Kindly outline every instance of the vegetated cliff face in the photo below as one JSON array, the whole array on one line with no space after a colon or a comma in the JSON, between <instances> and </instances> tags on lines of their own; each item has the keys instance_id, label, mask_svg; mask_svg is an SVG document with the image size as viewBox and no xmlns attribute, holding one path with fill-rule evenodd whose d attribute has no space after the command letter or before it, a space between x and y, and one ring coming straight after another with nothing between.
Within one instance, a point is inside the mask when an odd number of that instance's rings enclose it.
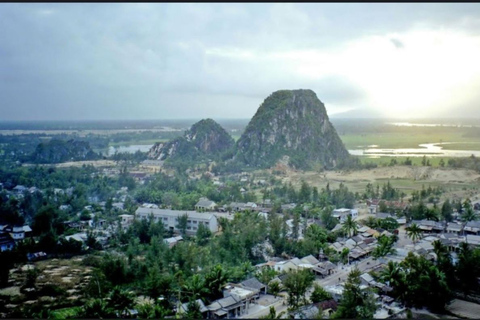
<instances>
[{"instance_id":1,"label":"vegetated cliff face","mask_svg":"<svg viewBox=\"0 0 480 320\"><path fill-rule=\"evenodd\" d=\"M35 163L57 163L69 161L76 161L95 160L100 158L101 156L94 152L90 147L89 143L85 141L70 140L68 141L53 139L48 142L39 144L30 159Z\"/></svg>"},{"instance_id":2,"label":"vegetated cliff face","mask_svg":"<svg viewBox=\"0 0 480 320\"><path fill-rule=\"evenodd\" d=\"M350 156L329 119L324 105L312 90L281 90L273 93L263 102L250 122L241 137L237 142L235 159L252 167L265 168L275 165L278 161L287 156L291 165L297 168L308 169L315 164L319 164L325 168L333 168L341 161Z\"/></svg>"},{"instance_id":3,"label":"vegetated cliff face","mask_svg":"<svg viewBox=\"0 0 480 320\"><path fill-rule=\"evenodd\" d=\"M234 139L217 123L211 119L204 119L194 124L190 129L186 131L183 137L179 137L164 143L157 143L149 150L148 157L152 159L165 160L168 158L178 158L180 157L192 160L201 156L216 156L234 146Z\"/></svg>"}]
</instances>

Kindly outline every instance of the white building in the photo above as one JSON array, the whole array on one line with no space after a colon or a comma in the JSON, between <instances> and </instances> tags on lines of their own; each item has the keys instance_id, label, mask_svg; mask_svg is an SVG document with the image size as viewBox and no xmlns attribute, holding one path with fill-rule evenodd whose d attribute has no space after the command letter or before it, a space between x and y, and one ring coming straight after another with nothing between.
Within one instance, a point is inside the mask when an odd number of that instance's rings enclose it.
<instances>
[{"instance_id":1,"label":"white building","mask_svg":"<svg viewBox=\"0 0 480 320\"><path fill-rule=\"evenodd\" d=\"M133 223L134 217L135 216L127 214L123 214L119 216L121 220L120 222L123 229L125 230Z\"/></svg>"},{"instance_id":2,"label":"white building","mask_svg":"<svg viewBox=\"0 0 480 320\"><path fill-rule=\"evenodd\" d=\"M213 233L218 231L217 219L213 212L205 212L201 213L194 211L173 210L167 209L139 208L136 211L136 219L148 219L149 215L153 215L154 221L160 221L164 224L165 228L175 231L179 230L177 227L179 217L187 214L188 218L187 223L187 233L193 234L197 232L199 224L204 224Z\"/></svg>"},{"instance_id":3,"label":"white building","mask_svg":"<svg viewBox=\"0 0 480 320\"><path fill-rule=\"evenodd\" d=\"M339 219L340 222L344 222L347 218L348 215L351 215L354 220L357 216L358 218L358 210L354 209L341 208L339 209L335 209L332 214L332 216L338 219Z\"/></svg>"}]
</instances>

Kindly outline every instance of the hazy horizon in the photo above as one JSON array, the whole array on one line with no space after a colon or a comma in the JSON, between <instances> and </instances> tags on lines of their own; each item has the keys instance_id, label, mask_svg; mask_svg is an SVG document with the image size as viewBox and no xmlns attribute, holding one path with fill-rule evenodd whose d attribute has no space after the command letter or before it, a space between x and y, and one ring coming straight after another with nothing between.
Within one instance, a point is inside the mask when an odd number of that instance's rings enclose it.
<instances>
[{"instance_id":1,"label":"hazy horizon","mask_svg":"<svg viewBox=\"0 0 480 320\"><path fill-rule=\"evenodd\" d=\"M401 119L480 118L480 66L477 62L480 51L480 3L230 3L71 3L1 3L0 8L0 88L2 121L87 121L169 119L251 119L263 100L275 91L286 89L312 89L325 105L330 118L384 118Z\"/></svg>"}]
</instances>

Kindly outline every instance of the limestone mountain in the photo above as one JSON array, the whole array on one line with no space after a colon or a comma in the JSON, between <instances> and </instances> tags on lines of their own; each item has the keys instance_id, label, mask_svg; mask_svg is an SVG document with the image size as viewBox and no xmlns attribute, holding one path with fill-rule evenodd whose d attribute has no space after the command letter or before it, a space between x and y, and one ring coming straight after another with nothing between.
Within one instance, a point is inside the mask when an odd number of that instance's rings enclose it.
<instances>
[{"instance_id":1,"label":"limestone mountain","mask_svg":"<svg viewBox=\"0 0 480 320\"><path fill-rule=\"evenodd\" d=\"M95 160L101 158L101 156L93 151L87 141L70 140L66 141L57 139L53 139L47 142L39 144L31 156L31 160L35 163L57 163L69 161L76 161Z\"/></svg>"},{"instance_id":2,"label":"limestone mountain","mask_svg":"<svg viewBox=\"0 0 480 320\"><path fill-rule=\"evenodd\" d=\"M346 149L333 126L330 122L324 105L312 90L281 90L273 93L263 102L237 142L235 160L252 167L265 168L273 166L280 160L289 158L289 164L297 168L306 169L318 164L325 168L332 168L337 166L339 162L350 157Z\"/></svg>"},{"instance_id":3,"label":"limestone mountain","mask_svg":"<svg viewBox=\"0 0 480 320\"><path fill-rule=\"evenodd\" d=\"M184 160L193 160L203 156L210 157L219 155L234 146L234 140L218 123L211 119L204 119L194 124L190 129L186 131L183 137L178 137L165 143L156 143L150 150L148 154L148 158L162 160L180 158Z\"/></svg>"}]
</instances>

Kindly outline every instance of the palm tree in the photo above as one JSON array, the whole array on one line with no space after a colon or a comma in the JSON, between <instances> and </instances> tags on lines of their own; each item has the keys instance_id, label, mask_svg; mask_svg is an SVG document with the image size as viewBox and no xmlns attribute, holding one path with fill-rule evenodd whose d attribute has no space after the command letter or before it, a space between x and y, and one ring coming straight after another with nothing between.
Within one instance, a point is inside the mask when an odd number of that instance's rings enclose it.
<instances>
[{"instance_id":1,"label":"palm tree","mask_svg":"<svg viewBox=\"0 0 480 320\"><path fill-rule=\"evenodd\" d=\"M168 315L168 311L163 307L161 305L155 304L143 303L145 304L137 305L138 314L138 318L141 319L163 319Z\"/></svg>"},{"instance_id":2,"label":"palm tree","mask_svg":"<svg viewBox=\"0 0 480 320\"><path fill-rule=\"evenodd\" d=\"M282 318L286 312L284 311L283 311L278 314L276 313L276 309L272 306L270 306L269 312L270 313L264 316L262 316L258 319L273 319L271 320L278 319L282 319Z\"/></svg>"},{"instance_id":3,"label":"palm tree","mask_svg":"<svg viewBox=\"0 0 480 320\"><path fill-rule=\"evenodd\" d=\"M466 222L477 220L477 217L474 211L471 206L467 208L462 216L462 220Z\"/></svg>"},{"instance_id":4,"label":"palm tree","mask_svg":"<svg viewBox=\"0 0 480 320\"><path fill-rule=\"evenodd\" d=\"M427 209L425 213L425 217L427 220L438 221L439 221L438 215L435 209Z\"/></svg>"},{"instance_id":5,"label":"palm tree","mask_svg":"<svg viewBox=\"0 0 480 320\"><path fill-rule=\"evenodd\" d=\"M200 276L199 274L195 274L183 285L183 289L192 300L196 300L199 297L204 298L205 295L208 295L209 291L205 284L205 279Z\"/></svg>"},{"instance_id":6,"label":"palm tree","mask_svg":"<svg viewBox=\"0 0 480 320\"><path fill-rule=\"evenodd\" d=\"M415 245L417 241L421 239L422 235L422 231L418 225L414 223L413 223L408 227L404 229L407 231L407 236L412 240Z\"/></svg>"},{"instance_id":7,"label":"palm tree","mask_svg":"<svg viewBox=\"0 0 480 320\"><path fill-rule=\"evenodd\" d=\"M363 224L371 228L376 228L378 225L378 221L375 217L369 216L364 220Z\"/></svg>"},{"instance_id":8,"label":"palm tree","mask_svg":"<svg viewBox=\"0 0 480 320\"><path fill-rule=\"evenodd\" d=\"M433 250L437 257L437 261L441 259L442 257L446 257L448 255L448 251L447 247L442 244L439 240L435 240L437 241L432 242L433 248Z\"/></svg>"},{"instance_id":9,"label":"palm tree","mask_svg":"<svg viewBox=\"0 0 480 320\"><path fill-rule=\"evenodd\" d=\"M342 228L346 234L348 234L349 237L351 237L356 234L358 230L358 226L356 222L353 219L351 215L348 215L347 218L344 223Z\"/></svg>"},{"instance_id":10,"label":"palm tree","mask_svg":"<svg viewBox=\"0 0 480 320\"><path fill-rule=\"evenodd\" d=\"M396 295L403 295L405 292L404 287L405 289L405 275L399 263L391 261L389 261L386 268L382 271L380 275L382 280L389 283L389 286L393 288Z\"/></svg>"},{"instance_id":11,"label":"palm tree","mask_svg":"<svg viewBox=\"0 0 480 320\"><path fill-rule=\"evenodd\" d=\"M227 274L221 265L217 265L210 270L205 276L205 282L207 287L209 291L209 296L214 300L221 295L224 286L228 281L228 276Z\"/></svg>"},{"instance_id":12,"label":"palm tree","mask_svg":"<svg viewBox=\"0 0 480 320\"><path fill-rule=\"evenodd\" d=\"M98 298L97 298L87 301L83 307L83 317L88 318L94 319L113 318L114 316L114 311L110 308L106 305L108 304L103 300Z\"/></svg>"},{"instance_id":13,"label":"palm tree","mask_svg":"<svg viewBox=\"0 0 480 320\"><path fill-rule=\"evenodd\" d=\"M107 299L107 306L114 310L115 312L119 312L120 316L123 317L129 315L130 313L129 309L133 308L135 298L131 293L116 286L110 293Z\"/></svg>"}]
</instances>

